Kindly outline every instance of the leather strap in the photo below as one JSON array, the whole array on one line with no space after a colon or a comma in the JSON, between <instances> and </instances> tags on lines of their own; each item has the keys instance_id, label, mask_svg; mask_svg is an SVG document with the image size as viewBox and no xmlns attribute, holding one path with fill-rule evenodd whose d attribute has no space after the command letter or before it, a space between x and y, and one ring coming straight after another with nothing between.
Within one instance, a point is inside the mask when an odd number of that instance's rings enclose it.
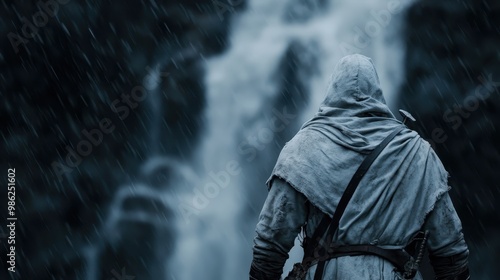
<instances>
[{"instance_id":1,"label":"leather strap","mask_svg":"<svg viewBox=\"0 0 500 280\"><path fill-rule=\"evenodd\" d=\"M319 253L318 250L324 250L327 248L319 248L318 245L326 230L328 229L326 237L328 241L333 239L333 235L338 228L340 220L359 183L372 164L382 151L390 142L394 137L404 129L404 125L397 128L388 136L365 158L352 177L339 202L332 218L330 218L326 213L314 233L311 239L311 243L307 246L303 261L304 265L309 265L317 254ZM323 274L325 265L325 260L318 262L315 275L314 280L320 280Z\"/></svg>"},{"instance_id":2,"label":"leather strap","mask_svg":"<svg viewBox=\"0 0 500 280\"><path fill-rule=\"evenodd\" d=\"M373 245L343 245L345 246L332 247L327 255L323 257L320 261L326 261L335 258L345 256L373 255L380 257L389 261L395 266L398 271L405 271L405 266L407 262L412 261L412 257L402 249L386 249Z\"/></svg>"}]
</instances>

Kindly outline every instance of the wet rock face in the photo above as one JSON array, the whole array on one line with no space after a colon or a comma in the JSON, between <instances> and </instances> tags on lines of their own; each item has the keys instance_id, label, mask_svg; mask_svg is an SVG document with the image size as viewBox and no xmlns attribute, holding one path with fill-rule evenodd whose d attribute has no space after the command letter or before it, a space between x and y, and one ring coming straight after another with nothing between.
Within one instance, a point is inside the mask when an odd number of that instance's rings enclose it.
<instances>
[{"instance_id":1,"label":"wet rock face","mask_svg":"<svg viewBox=\"0 0 500 280\"><path fill-rule=\"evenodd\" d=\"M401 89L400 104L418 118L414 128L432 144L450 174L451 194L463 222L465 234L471 250L470 262L475 278L494 279L493 267L485 267L484 260L489 258L498 259L499 245L490 237L492 232L498 235L500 222L498 207L495 203L500 197L499 186L500 174L496 170L500 162L500 132L497 128L500 124L497 112L500 108L500 57L496 46L500 45L500 35L498 28L500 21L500 7L496 1L418 1L407 12L405 37L406 43L406 58L405 62L406 82ZM493 250L498 253L494 256L487 256L485 252Z\"/></svg>"},{"instance_id":2,"label":"wet rock face","mask_svg":"<svg viewBox=\"0 0 500 280\"><path fill-rule=\"evenodd\" d=\"M238 1L239 5L227 8L214 6L214 1L129 1L123 6L112 1L88 2L47 0L39 7L32 1L4 1L0 3L0 31L4 40L0 40L0 104L1 136L5 143L0 150L7 162L2 162L2 168L18 167L17 179L22 182L23 192L18 197L20 226L17 230L18 252L23 279L82 279L88 270L83 249L101 238L96 232L108 214L109 205L119 185L136 180L142 162L153 153L184 159L188 159L197 142L205 100L203 58L220 53L227 47L230 17L245 6L245 1ZM143 82L157 71L154 87L148 88ZM143 235L150 236L153 243L155 238L145 225ZM125 221L123 228L134 229L133 221ZM1 188L0 197L6 197L6 189ZM162 133L150 133L156 129ZM150 143L162 143L156 147Z\"/></svg>"},{"instance_id":3,"label":"wet rock face","mask_svg":"<svg viewBox=\"0 0 500 280\"><path fill-rule=\"evenodd\" d=\"M175 229L174 215L168 204L161 198L163 194L147 186L125 186L118 191L110 208L111 212L108 217L103 228L102 235L98 248L96 264L98 268L89 278L96 279L113 279L118 271L119 274L126 273L139 279L163 279L168 271L168 259L174 251Z\"/></svg>"}]
</instances>

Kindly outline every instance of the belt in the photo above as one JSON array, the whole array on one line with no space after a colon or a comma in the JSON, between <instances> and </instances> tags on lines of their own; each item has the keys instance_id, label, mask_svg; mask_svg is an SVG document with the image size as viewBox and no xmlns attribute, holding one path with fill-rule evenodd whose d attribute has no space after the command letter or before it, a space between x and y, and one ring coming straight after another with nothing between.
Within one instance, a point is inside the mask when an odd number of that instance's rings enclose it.
<instances>
[{"instance_id":1,"label":"belt","mask_svg":"<svg viewBox=\"0 0 500 280\"><path fill-rule=\"evenodd\" d=\"M386 249L373 245L343 245L345 246L330 247L327 252L315 252L316 258L308 265L311 266L321 261L327 261L331 259L346 256L373 255L377 256L384 259L388 261L395 266L398 271L403 272L409 267L414 260L412 256L402 249Z\"/></svg>"}]
</instances>

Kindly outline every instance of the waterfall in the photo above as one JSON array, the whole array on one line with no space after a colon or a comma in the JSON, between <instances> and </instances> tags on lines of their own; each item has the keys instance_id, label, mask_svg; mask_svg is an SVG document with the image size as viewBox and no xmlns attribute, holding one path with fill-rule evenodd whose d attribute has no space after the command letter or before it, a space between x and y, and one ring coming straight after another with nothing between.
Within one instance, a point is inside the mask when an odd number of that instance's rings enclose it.
<instances>
[{"instance_id":1,"label":"waterfall","mask_svg":"<svg viewBox=\"0 0 500 280\"><path fill-rule=\"evenodd\" d=\"M377 68L389 105L394 104L396 94L403 75L401 66L403 54L399 35L404 8L410 1L378 0L368 0L361 5L356 1L343 0L337 1L285 1L251 0L246 10L233 16L230 45L225 53L206 60L206 70L207 106L205 114L206 131L188 169L192 171L190 175L182 176L173 185L186 185L187 180L192 185L182 188L177 187L173 195L175 199L170 205L176 213L177 245L170 262L171 272L166 279L205 279L230 280L247 278L251 257L253 229L266 194L264 183L276 158L274 157L283 145L275 136L266 134L266 120L273 109L279 109L269 105L270 101L277 98L280 86L274 77L284 54L294 41L302 42L305 46L317 44L317 48L313 55L318 57L313 67L317 68L317 74L307 79L309 91L308 102L299 108L293 121L286 123L287 137L291 137L302 123L313 115L322 99L334 66L343 55L356 52L372 57ZM254 148L246 161L241 148L242 140L261 135L267 140L263 143L248 143L248 149ZM284 273L291 268L292 263L300 260L301 250L297 245L292 251ZM252 213L250 218L243 213Z\"/></svg>"}]
</instances>

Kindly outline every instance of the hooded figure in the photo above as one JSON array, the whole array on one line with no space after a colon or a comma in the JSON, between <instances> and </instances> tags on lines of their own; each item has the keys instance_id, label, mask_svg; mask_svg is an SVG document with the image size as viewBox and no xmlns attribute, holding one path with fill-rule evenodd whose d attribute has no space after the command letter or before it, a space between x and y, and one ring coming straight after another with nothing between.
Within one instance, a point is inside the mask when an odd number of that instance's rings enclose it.
<instances>
[{"instance_id":1,"label":"hooded figure","mask_svg":"<svg viewBox=\"0 0 500 280\"><path fill-rule=\"evenodd\" d=\"M371 59L361 55L351 55L342 58L334 71L324 100L315 116L303 125L301 129L283 148L267 184L269 192L257 225L250 279L280 279L284 264L298 234L302 231L306 237L312 236L324 213L332 217L347 185L364 158L373 150L392 132L403 124L395 118L385 103L377 74ZM404 128L384 149L361 180L342 217L333 239L334 245L374 245L386 249L404 249L419 230L428 230L427 248L437 279L468 279L468 249L463 237L461 224L448 194L448 174L428 143L412 130ZM326 262L322 279L401 279L401 275L389 261L374 255L335 257ZM313 279L316 268L315 264L308 270L306 279ZM413 279L421 279L420 273Z\"/></svg>"}]
</instances>

